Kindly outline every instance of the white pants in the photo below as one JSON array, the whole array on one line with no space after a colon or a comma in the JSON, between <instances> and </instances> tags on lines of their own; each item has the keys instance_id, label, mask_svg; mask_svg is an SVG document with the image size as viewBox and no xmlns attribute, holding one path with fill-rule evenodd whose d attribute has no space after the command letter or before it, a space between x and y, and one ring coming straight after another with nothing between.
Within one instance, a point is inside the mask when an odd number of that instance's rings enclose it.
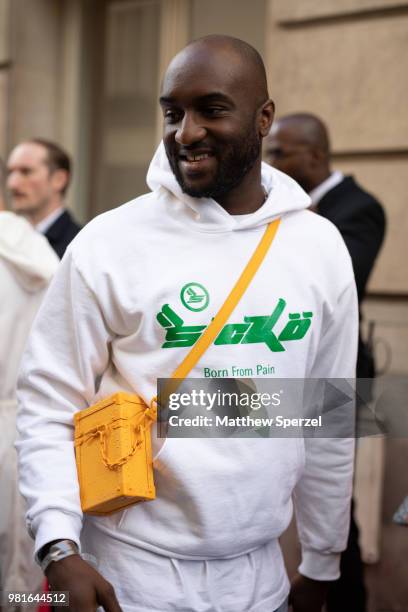
<instances>
[{"instance_id":1,"label":"white pants","mask_svg":"<svg viewBox=\"0 0 408 612\"><path fill-rule=\"evenodd\" d=\"M88 523L83 531L82 538L82 552L89 553L96 557L100 573L114 586L117 598L124 612L273 612L285 604L289 589L288 579L285 570L280 577L272 577L273 570L276 565L276 550L277 542L273 541L254 551L232 559L219 559L204 561L177 559L167 557L130 545L105 534L94 526ZM279 584L278 590L271 587Z\"/></svg>"}]
</instances>

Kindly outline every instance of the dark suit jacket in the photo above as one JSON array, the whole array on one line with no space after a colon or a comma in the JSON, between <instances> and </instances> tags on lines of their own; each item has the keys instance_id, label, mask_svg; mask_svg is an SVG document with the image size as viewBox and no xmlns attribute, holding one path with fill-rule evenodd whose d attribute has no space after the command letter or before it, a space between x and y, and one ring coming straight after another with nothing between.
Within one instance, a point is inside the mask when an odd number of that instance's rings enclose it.
<instances>
[{"instance_id":1,"label":"dark suit jacket","mask_svg":"<svg viewBox=\"0 0 408 612\"><path fill-rule=\"evenodd\" d=\"M375 198L360 187L351 176L347 176L321 199L317 206L317 212L334 223L339 230L345 242L351 257L356 280L359 302L364 298L367 282L374 265L375 260L382 244L385 232L385 216L383 208Z\"/></svg>"},{"instance_id":2,"label":"dark suit jacket","mask_svg":"<svg viewBox=\"0 0 408 612\"><path fill-rule=\"evenodd\" d=\"M339 230L346 244L352 260L358 293L359 305L364 298L368 279L373 268L375 260L382 244L385 232L386 222L384 211L380 203L371 195L362 189L351 176L346 176L342 181L325 195L319 202L317 206L317 212L334 223ZM363 354L366 349L360 338L359 345L359 358L357 373L359 377L368 377L369 366Z\"/></svg>"},{"instance_id":3,"label":"dark suit jacket","mask_svg":"<svg viewBox=\"0 0 408 612\"><path fill-rule=\"evenodd\" d=\"M67 247L72 240L81 229L81 228L73 219L70 213L66 209L62 214L50 227L45 234L51 246L60 258L63 256Z\"/></svg>"}]
</instances>

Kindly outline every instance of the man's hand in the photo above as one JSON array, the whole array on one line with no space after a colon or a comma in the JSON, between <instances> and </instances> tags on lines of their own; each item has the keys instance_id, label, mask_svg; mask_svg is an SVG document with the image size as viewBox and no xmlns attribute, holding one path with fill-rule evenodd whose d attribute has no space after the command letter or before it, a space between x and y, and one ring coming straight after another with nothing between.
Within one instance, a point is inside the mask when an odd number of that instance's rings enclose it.
<instances>
[{"instance_id":1,"label":"man's hand","mask_svg":"<svg viewBox=\"0 0 408 612\"><path fill-rule=\"evenodd\" d=\"M78 555L72 555L59 561L51 563L45 572L50 586L50 590L63 591L69 591L69 606L68 610L71 612L94 612L98 606L102 606L105 612L122 612L118 602L112 585L108 582L90 565L86 562Z\"/></svg>"},{"instance_id":2,"label":"man's hand","mask_svg":"<svg viewBox=\"0 0 408 612\"><path fill-rule=\"evenodd\" d=\"M332 583L328 581L319 581L308 578L298 573L297 572L291 583L291 588L289 596L289 605L291 605L294 612L321 612L323 606L325 602L329 586Z\"/></svg>"}]
</instances>

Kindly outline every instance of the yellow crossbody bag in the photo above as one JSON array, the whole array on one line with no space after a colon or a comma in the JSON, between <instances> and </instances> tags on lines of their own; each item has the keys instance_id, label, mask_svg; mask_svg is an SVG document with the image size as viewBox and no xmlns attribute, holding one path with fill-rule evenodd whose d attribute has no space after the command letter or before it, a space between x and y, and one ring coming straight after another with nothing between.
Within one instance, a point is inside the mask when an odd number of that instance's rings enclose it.
<instances>
[{"instance_id":1,"label":"yellow crossbody bag","mask_svg":"<svg viewBox=\"0 0 408 612\"><path fill-rule=\"evenodd\" d=\"M154 499L156 495L154 483L150 425L157 420L157 403L154 397L149 407L139 395L119 392L79 412L74 415L75 433L75 451L82 510L86 513L96 515L104 515L113 513L135 503ZM186 377L220 332L246 290L264 258L276 234L280 222L279 218L268 226L250 260L221 308L205 331L172 375L177 387Z\"/></svg>"}]
</instances>

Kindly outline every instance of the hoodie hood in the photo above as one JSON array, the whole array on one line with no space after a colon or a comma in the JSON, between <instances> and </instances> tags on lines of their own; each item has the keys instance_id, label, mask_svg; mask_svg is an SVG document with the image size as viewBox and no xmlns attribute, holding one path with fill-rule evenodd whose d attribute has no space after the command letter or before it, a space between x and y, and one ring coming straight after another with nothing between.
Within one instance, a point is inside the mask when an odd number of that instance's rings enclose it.
<instances>
[{"instance_id":1,"label":"hoodie hood","mask_svg":"<svg viewBox=\"0 0 408 612\"><path fill-rule=\"evenodd\" d=\"M183 193L170 167L163 142L161 142L151 162L147 175L147 184L153 192L163 190L172 195L187 207L194 212L195 221L203 230L214 231L239 230L258 227L266 224L284 214L308 208L311 203L310 198L296 182L288 176L266 164L262 162L261 176L262 184L267 194L267 198L264 204L251 215L232 216L212 198L194 198Z\"/></svg>"},{"instance_id":2,"label":"hoodie hood","mask_svg":"<svg viewBox=\"0 0 408 612\"><path fill-rule=\"evenodd\" d=\"M45 238L39 233L24 219L9 211L0 211L0 258L7 262L12 268L16 280L25 290L33 293L39 291L48 285L59 264L59 260Z\"/></svg>"}]
</instances>

